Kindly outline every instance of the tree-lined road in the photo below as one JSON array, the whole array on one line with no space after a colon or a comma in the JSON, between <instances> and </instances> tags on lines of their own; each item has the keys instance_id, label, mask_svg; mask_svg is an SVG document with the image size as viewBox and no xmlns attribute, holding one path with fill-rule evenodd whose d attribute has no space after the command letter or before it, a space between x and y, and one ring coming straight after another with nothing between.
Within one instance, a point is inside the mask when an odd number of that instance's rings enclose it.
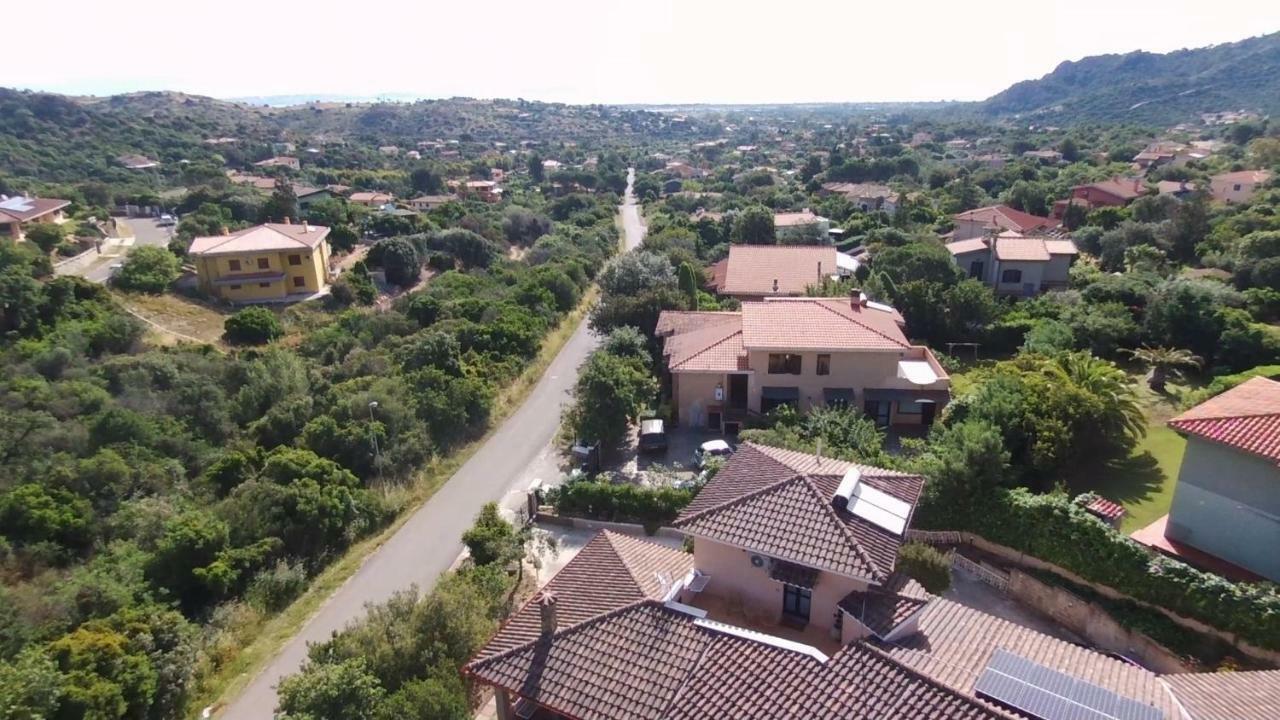
<instances>
[{"instance_id":1,"label":"tree-lined road","mask_svg":"<svg viewBox=\"0 0 1280 720\"><path fill-rule=\"evenodd\" d=\"M365 615L366 604L382 602L415 584L423 591L431 590L438 576L449 568L462 551L461 537L485 502L500 500L509 508L522 504L527 487L536 479L553 480L559 472L554 439L579 366L598 343L583 320L520 408L510 416L457 472L383 545L373 552L354 575L330 597L297 634L217 717L233 720L271 720L277 702L276 687L281 679L297 671L305 660L308 644L327 640L331 634ZM644 231L629 185L621 211L628 250L640 244Z\"/></svg>"}]
</instances>

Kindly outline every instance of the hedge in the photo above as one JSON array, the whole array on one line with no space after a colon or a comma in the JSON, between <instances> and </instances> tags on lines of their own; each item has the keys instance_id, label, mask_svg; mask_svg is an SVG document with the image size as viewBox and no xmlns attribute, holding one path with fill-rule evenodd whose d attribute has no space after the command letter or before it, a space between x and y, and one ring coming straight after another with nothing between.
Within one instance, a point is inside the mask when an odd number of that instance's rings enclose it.
<instances>
[{"instance_id":1,"label":"hedge","mask_svg":"<svg viewBox=\"0 0 1280 720\"><path fill-rule=\"evenodd\" d=\"M1061 494L1035 495L1022 488L998 491L987 501L959 504L932 503L919 509L917 525L924 529L966 531L1064 568L1088 580L1231 633L1267 649L1280 650L1280 593L1273 583L1234 583L1161 555L1155 555L1090 514Z\"/></svg>"},{"instance_id":2,"label":"hedge","mask_svg":"<svg viewBox=\"0 0 1280 720\"><path fill-rule=\"evenodd\" d=\"M634 485L592 481L576 481L552 490L548 493L548 501L560 514L604 521L642 523L651 534L663 525L669 524L692 500L697 492L693 489L665 487L651 488Z\"/></svg>"}]
</instances>

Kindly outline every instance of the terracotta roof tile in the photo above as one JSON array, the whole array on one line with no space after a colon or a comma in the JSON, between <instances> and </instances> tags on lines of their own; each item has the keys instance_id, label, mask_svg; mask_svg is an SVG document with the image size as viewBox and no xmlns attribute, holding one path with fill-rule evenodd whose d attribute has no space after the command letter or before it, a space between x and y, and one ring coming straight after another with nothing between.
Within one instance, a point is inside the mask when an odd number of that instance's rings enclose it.
<instances>
[{"instance_id":1,"label":"terracotta roof tile","mask_svg":"<svg viewBox=\"0 0 1280 720\"><path fill-rule=\"evenodd\" d=\"M892 571L903 538L847 512L835 510L830 501L850 463L812 460L825 474L807 474L796 470L808 456L798 453L780 456L796 462L794 467L769 454L779 450L749 443L742 445L672 525L691 534L753 550L777 559L882 583ZM924 484L922 478L860 465L863 481L914 505Z\"/></svg>"},{"instance_id":2,"label":"terracotta roof tile","mask_svg":"<svg viewBox=\"0 0 1280 720\"><path fill-rule=\"evenodd\" d=\"M1047 262L1051 259L1043 239L1004 235L996 237L995 250L996 258L1001 261Z\"/></svg>"},{"instance_id":3,"label":"terracotta roof tile","mask_svg":"<svg viewBox=\"0 0 1280 720\"><path fill-rule=\"evenodd\" d=\"M742 295L802 295L807 287L819 283L823 277L837 273L837 251L834 246L799 246L731 245L724 274L723 293Z\"/></svg>"},{"instance_id":4,"label":"terracotta roof tile","mask_svg":"<svg viewBox=\"0 0 1280 720\"><path fill-rule=\"evenodd\" d=\"M1273 720L1280 717L1280 670L1173 674L1162 676L1177 698L1187 709L1195 720Z\"/></svg>"},{"instance_id":5,"label":"terracotta roof tile","mask_svg":"<svg viewBox=\"0 0 1280 720\"><path fill-rule=\"evenodd\" d=\"M741 315L735 313L723 315L717 320L704 319L694 323L685 318L678 320L668 317L666 326L660 316L660 326L669 327L673 323L686 323L687 331L675 331L664 341L664 351L670 371L713 371L730 372L746 369L748 358L742 343Z\"/></svg>"},{"instance_id":6,"label":"terracotta roof tile","mask_svg":"<svg viewBox=\"0 0 1280 720\"><path fill-rule=\"evenodd\" d=\"M1169 426L1176 430L1220 443L1264 458L1280 464L1280 382L1263 377L1255 377L1190 409L1168 421Z\"/></svg>"},{"instance_id":7,"label":"terracotta roof tile","mask_svg":"<svg viewBox=\"0 0 1280 720\"><path fill-rule=\"evenodd\" d=\"M557 596L557 610L562 627L575 624L635 602L647 599L662 599L665 592L656 576L660 571L674 580L682 577L694 567L692 555L654 543L603 530L593 537L569 563L548 582L544 590ZM541 625L539 607L531 600L513 614L476 657L484 658L538 638Z\"/></svg>"},{"instance_id":8,"label":"terracotta roof tile","mask_svg":"<svg viewBox=\"0 0 1280 720\"><path fill-rule=\"evenodd\" d=\"M850 300L825 298L771 298L761 302L743 302L743 344L747 349L810 350L899 350L911 347L897 321L897 313L869 307L854 308Z\"/></svg>"},{"instance_id":9,"label":"terracotta roof tile","mask_svg":"<svg viewBox=\"0 0 1280 720\"><path fill-rule=\"evenodd\" d=\"M1126 201L1135 199L1144 193L1144 188L1141 181L1129 178L1121 178L1117 177L1106 180L1073 187L1072 189L1085 188L1095 189Z\"/></svg>"},{"instance_id":10,"label":"terracotta roof tile","mask_svg":"<svg viewBox=\"0 0 1280 720\"><path fill-rule=\"evenodd\" d=\"M1057 221L1047 217L1037 216L1017 210L1005 205L996 205L966 211L953 216L953 220L960 221L977 222L1007 230L1026 232L1049 229L1058 225Z\"/></svg>"},{"instance_id":11,"label":"terracotta roof tile","mask_svg":"<svg viewBox=\"0 0 1280 720\"><path fill-rule=\"evenodd\" d=\"M810 211L807 210L799 212L793 212L775 213L774 220L775 227L793 227L814 224L820 221L820 217Z\"/></svg>"},{"instance_id":12,"label":"terracotta roof tile","mask_svg":"<svg viewBox=\"0 0 1280 720\"><path fill-rule=\"evenodd\" d=\"M1271 172L1266 170L1245 170L1215 175L1211 177L1212 181L1235 183L1264 183L1269 180L1271 176Z\"/></svg>"},{"instance_id":13,"label":"terracotta roof tile","mask_svg":"<svg viewBox=\"0 0 1280 720\"><path fill-rule=\"evenodd\" d=\"M14 196L0 201L0 218L7 222L11 219L20 222L27 222L68 206L71 201L53 198L34 198L22 196Z\"/></svg>"},{"instance_id":14,"label":"terracotta roof tile","mask_svg":"<svg viewBox=\"0 0 1280 720\"><path fill-rule=\"evenodd\" d=\"M664 336L683 333L709 326L725 323L740 323L740 312L683 311L666 310L661 312L654 333L659 336Z\"/></svg>"},{"instance_id":15,"label":"terracotta roof tile","mask_svg":"<svg viewBox=\"0 0 1280 720\"><path fill-rule=\"evenodd\" d=\"M1029 660L1158 708L1168 720L1179 719L1173 697L1155 674L1143 668L1104 656L1092 650L1047 635L944 598L936 598L929 603L919 620L919 632L883 647L889 655L946 685L971 696L975 683L997 648L1002 648Z\"/></svg>"},{"instance_id":16,"label":"terracotta roof tile","mask_svg":"<svg viewBox=\"0 0 1280 720\"><path fill-rule=\"evenodd\" d=\"M213 255L313 249L328 236L329 228L315 225L269 223L248 228L228 234L194 238L188 252L192 255Z\"/></svg>"},{"instance_id":17,"label":"terracotta roof tile","mask_svg":"<svg viewBox=\"0 0 1280 720\"><path fill-rule=\"evenodd\" d=\"M984 238L972 238L964 240L954 241L946 244L947 249L952 255L956 255L989 250L988 246Z\"/></svg>"}]
</instances>

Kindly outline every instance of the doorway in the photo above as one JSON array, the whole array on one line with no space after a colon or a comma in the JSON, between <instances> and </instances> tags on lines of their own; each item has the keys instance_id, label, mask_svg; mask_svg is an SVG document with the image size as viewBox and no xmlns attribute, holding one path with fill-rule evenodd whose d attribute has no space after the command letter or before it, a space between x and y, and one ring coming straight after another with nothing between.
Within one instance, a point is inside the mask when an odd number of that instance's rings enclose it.
<instances>
[{"instance_id":1,"label":"doorway","mask_svg":"<svg viewBox=\"0 0 1280 720\"><path fill-rule=\"evenodd\" d=\"M921 414L921 424L926 428L930 428L933 424L935 420L937 404L931 401L920 402Z\"/></svg>"},{"instance_id":2,"label":"doorway","mask_svg":"<svg viewBox=\"0 0 1280 720\"><path fill-rule=\"evenodd\" d=\"M729 387L728 404L730 408L737 409L746 409L748 405L748 375L744 374L731 374L729 377Z\"/></svg>"}]
</instances>

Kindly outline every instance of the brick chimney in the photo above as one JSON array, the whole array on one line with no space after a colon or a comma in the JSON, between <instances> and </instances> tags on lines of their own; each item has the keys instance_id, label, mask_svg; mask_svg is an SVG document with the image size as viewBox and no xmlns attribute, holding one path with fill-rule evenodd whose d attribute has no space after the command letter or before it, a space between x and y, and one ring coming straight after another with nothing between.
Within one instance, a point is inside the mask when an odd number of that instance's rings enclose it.
<instances>
[{"instance_id":1,"label":"brick chimney","mask_svg":"<svg viewBox=\"0 0 1280 720\"><path fill-rule=\"evenodd\" d=\"M541 638L549 638L556 632L558 623L557 616L557 598L553 593L547 592L542 592L538 601L541 623Z\"/></svg>"},{"instance_id":2,"label":"brick chimney","mask_svg":"<svg viewBox=\"0 0 1280 720\"><path fill-rule=\"evenodd\" d=\"M772 291L775 293L777 293L779 289L779 285L778 280L776 277L774 280L773 278Z\"/></svg>"},{"instance_id":3,"label":"brick chimney","mask_svg":"<svg viewBox=\"0 0 1280 720\"><path fill-rule=\"evenodd\" d=\"M865 297L860 288L852 288L850 291L850 305L853 310L860 311L861 307L865 305Z\"/></svg>"}]
</instances>

